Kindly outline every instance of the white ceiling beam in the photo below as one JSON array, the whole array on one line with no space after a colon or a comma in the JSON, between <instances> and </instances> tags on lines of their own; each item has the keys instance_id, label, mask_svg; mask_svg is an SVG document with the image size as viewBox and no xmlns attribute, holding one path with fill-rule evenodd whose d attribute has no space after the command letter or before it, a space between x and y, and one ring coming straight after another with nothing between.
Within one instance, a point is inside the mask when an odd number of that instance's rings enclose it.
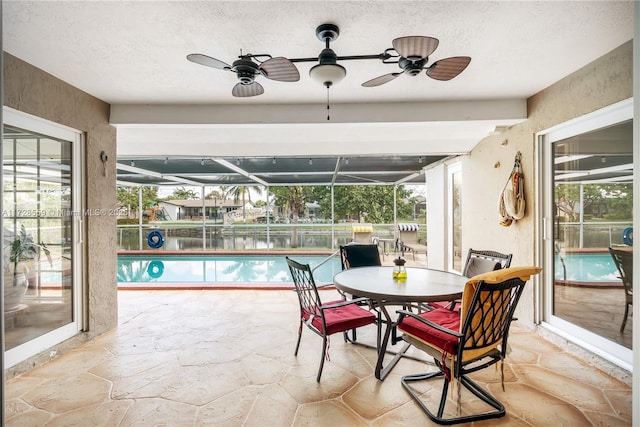
<instances>
[{"instance_id":1,"label":"white ceiling beam","mask_svg":"<svg viewBox=\"0 0 640 427\"><path fill-rule=\"evenodd\" d=\"M118 127L129 125L192 125L302 124L321 123L327 125L325 106L320 104L216 105L192 105L176 104L160 105L112 104L109 122ZM331 123L393 123L490 120L525 120L527 116L526 98L512 99L457 101L344 103L331 105Z\"/></svg>"}]
</instances>

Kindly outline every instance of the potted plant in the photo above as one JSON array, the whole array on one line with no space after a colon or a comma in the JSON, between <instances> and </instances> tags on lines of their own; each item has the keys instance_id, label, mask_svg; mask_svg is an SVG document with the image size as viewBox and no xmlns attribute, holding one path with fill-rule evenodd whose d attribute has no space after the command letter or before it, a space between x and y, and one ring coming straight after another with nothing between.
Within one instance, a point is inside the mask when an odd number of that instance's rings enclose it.
<instances>
[{"instance_id":1,"label":"potted plant","mask_svg":"<svg viewBox=\"0 0 640 427\"><path fill-rule=\"evenodd\" d=\"M4 304L5 312L13 310L18 306L29 285L29 265L35 262L39 257L41 252L46 255L50 265L52 266L52 262L50 251L44 243L37 244L31 235L27 233L24 225L21 225L19 233L12 239L9 236L9 262L5 262L4 268L5 282Z\"/></svg>"}]
</instances>

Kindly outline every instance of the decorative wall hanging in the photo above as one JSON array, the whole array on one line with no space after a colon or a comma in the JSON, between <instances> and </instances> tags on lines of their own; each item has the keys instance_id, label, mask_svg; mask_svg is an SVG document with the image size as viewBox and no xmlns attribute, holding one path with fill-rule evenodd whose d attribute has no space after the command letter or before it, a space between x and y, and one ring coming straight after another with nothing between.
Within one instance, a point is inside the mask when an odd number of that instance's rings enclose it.
<instances>
[{"instance_id":1,"label":"decorative wall hanging","mask_svg":"<svg viewBox=\"0 0 640 427\"><path fill-rule=\"evenodd\" d=\"M524 179L521 163L521 153L518 151L515 157L513 169L506 184L499 197L499 209L500 225L508 227L515 221L522 219L525 214Z\"/></svg>"}]
</instances>

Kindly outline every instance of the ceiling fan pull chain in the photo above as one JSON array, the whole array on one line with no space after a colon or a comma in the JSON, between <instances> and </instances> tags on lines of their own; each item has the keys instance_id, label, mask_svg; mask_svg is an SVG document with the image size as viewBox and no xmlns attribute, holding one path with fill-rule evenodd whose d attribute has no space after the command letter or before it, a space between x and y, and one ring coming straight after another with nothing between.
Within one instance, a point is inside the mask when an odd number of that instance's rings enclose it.
<instances>
[{"instance_id":1,"label":"ceiling fan pull chain","mask_svg":"<svg viewBox=\"0 0 640 427\"><path fill-rule=\"evenodd\" d=\"M327 121L331 120L330 119L330 108L329 91L329 85L327 85Z\"/></svg>"}]
</instances>

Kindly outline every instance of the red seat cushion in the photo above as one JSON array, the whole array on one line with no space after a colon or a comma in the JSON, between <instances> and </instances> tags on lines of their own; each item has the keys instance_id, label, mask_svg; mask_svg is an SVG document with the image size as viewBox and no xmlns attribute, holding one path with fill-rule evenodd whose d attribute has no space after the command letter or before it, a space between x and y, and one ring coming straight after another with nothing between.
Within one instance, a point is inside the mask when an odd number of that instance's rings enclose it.
<instances>
[{"instance_id":1,"label":"red seat cushion","mask_svg":"<svg viewBox=\"0 0 640 427\"><path fill-rule=\"evenodd\" d=\"M326 334L330 335L334 333L347 331L353 329L373 323L376 319L374 314L362 308L355 304L348 305L324 310L326 326L327 328ZM312 325L321 332L323 332L322 321L319 316L315 316L312 320ZM337 301L325 302L323 305L327 306L344 302L342 299ZM308 319L307 313L305 313L305 319Z\"/></svg>"},{"instance_id":2,"label":"red seat cushion","mask_svg":"<svg viewBox=\"0 0 640 427\"><path fill-rule=\"evenodd\" d=\"M450 310L459 311L461 307L461 305L460 301L440 301L436 302L430 302L429 305L435 308L447 308ZM451 307L453 303L453 308L451 308Z\"/></svg>"},{"instance_id":3,"label":"red seat cushion","mask_svg":"<svg viewBox=\"0 0 640 427\"><path fill-rule=\"evenodd\" d=\"M432 345L445 351L446 353L455 354L459 340L458 338L440 331L428 325L423 324L417 320L410 317L405 317L398 325L398 329ZM452 311L447 308L439 308L420 314L419 316L439 325L456 332L460 331L460 315L458 311Z\"/></svg>"}]
</instances>

